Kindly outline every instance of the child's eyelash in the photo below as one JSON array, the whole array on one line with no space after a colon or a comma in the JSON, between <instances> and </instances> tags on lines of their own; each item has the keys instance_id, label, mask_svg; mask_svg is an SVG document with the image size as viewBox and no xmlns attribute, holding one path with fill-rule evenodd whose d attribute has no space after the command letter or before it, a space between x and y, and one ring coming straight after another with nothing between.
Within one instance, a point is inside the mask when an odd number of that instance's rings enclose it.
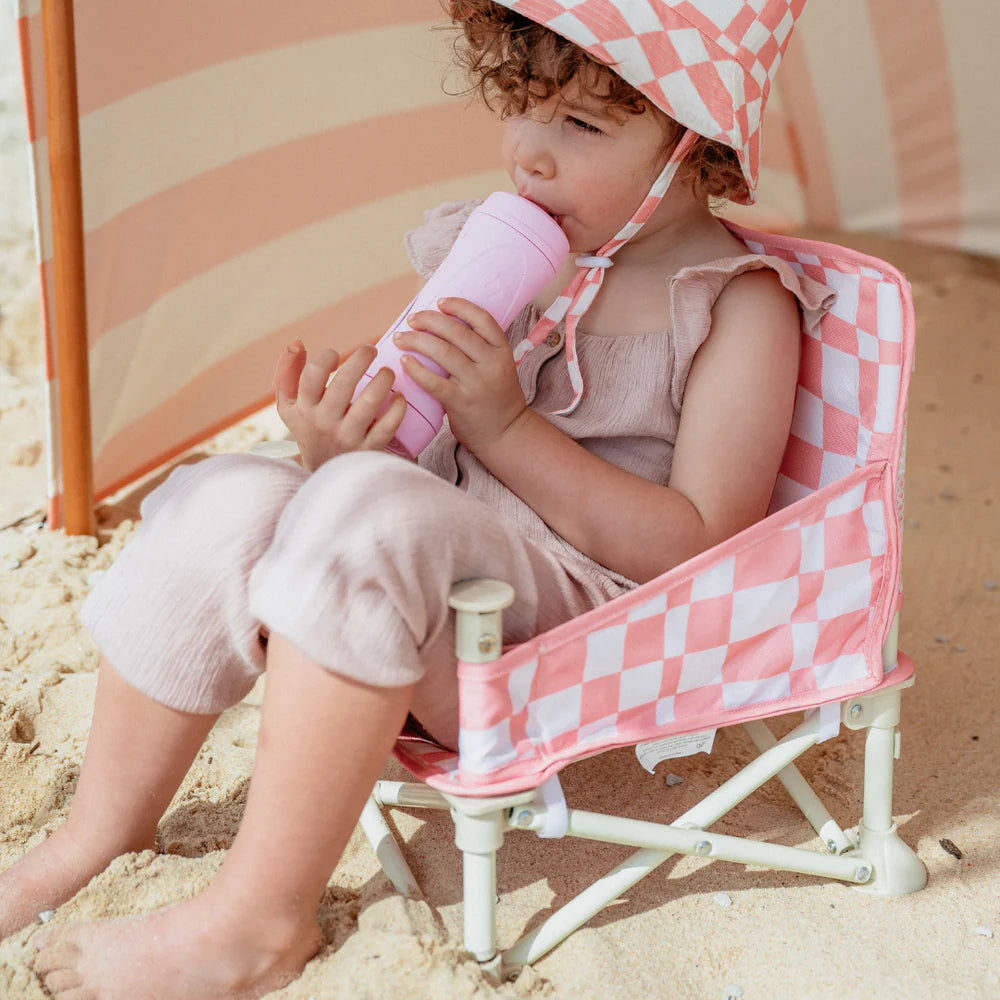
<instances>
[{"instance_id":1,"label":"child's eyelash","mask_svg":"<svg viewBox=\"0 0 1000 1000\"><path fill-rule=\"evenodd\" d=\"M567 116L567 121L575 127L585 132L598 135L603 134L602 130L587 122L571 116Z\"/></svg>"}]
</instances>

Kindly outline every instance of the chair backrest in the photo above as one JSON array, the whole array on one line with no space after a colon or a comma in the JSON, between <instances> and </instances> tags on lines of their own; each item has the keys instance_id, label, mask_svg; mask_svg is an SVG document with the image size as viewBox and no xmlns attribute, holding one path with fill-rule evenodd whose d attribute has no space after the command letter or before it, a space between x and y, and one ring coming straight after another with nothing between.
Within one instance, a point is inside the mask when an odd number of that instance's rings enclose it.
<instances>
[{"instance_id":1,"label":"chair backrest","mask_svg":"<svg viewBox=\"0 0 1000 1000\"><path fill-rule=\"evenodd\" d=\"M772 499L772 512L837 481L859 467L882 460L900 461L906 407L899 406L912 364L914 326L909 283L894 267L880 260L837 245L759 232L730 224L728 228L754 252L777 256L789 262L795 270L837 291L836 300L815 329L803 329L801 368L791 434ZM897 483L897 506L902 504L902 476Z\"/></svg>"}]
</instances>

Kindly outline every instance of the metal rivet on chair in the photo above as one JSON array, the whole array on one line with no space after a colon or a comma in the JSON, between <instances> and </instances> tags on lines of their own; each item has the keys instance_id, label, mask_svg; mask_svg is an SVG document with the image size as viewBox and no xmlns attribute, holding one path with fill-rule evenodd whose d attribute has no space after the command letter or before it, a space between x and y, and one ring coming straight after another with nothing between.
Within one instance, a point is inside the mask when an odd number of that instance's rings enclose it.
<instances>
[{"instance_id":1,"label":"metal rivet on chair","mask_svg":"<svg viewBox=\"0 0 1000 1000\"><path fill-rule=\"evenodd\" d=\"M863 714L863 706L859 704L851 705L850 714L851 718L856 719L860 718Z\"/></svg>"},{"instance_id":2,"label":"metal rivet on chair","mask_svg":"<svg viewBox=\"0 0 1000 1000\"><path fill-rule=\"evenodd\" d=\"M487 633L480 636L478 642L478 648L481 653L485 654L489 654L495 651L498 644L498 640L496 635L492 633Z\"/></svg>"},{"instance_id":3,"label":"metal rivet on chair","mask_svg":"<svg viewBox=\"0 0 1000 1000\"><path fill-rule=\"evenodd\" d=\"M865 882L870 878L871 870L869 866L862 865L857 868L855 872L855 878L860 882Z\"/></svg>"},{"instance_id":4,"label":"metal rivet on chair","mask_svg":"<svg viewBox=\"0 0 1000 1000\"><path fill-rule=\"evenodd\" d=\"M827 849L832 853L838 853L838 849L837 844L832 838L826 842Z\"/></svg>"},{"instance_id":5,"label":"metal rivet on chair","mask_svg":"<svg viewBox=\"0 0 1000 1000\"><path fill-rule=\"evenodd\" d=\"M711 844L707 841L699 841L695 846L696 853L703 856L707 856L711 854Z\"/></svg>"},{"instance_id":6,"label":"metal rivet on chair","mask_svg":"<svg viewBox=\"0 0 1000 1000\"><path fill-rule=\"evenodd\" d=\"M533 819L533 813L529 810L523 810L516 816L516 824L521 827L526 827L530 826Z\"/></svg>"}]
</instances>

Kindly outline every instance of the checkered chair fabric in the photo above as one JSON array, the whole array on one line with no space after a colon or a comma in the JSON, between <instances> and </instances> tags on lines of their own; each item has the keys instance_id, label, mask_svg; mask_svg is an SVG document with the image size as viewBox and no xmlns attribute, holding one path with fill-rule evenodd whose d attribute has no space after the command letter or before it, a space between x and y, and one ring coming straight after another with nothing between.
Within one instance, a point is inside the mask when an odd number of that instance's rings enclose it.
<instances>
[{"instance_id":1,"label":"checkered chair fabric","mask_svg":"<svg viewBox=\"0 0 1000 1000\"><path fill-rule=\"evenodd\" d=\"M533 788L571 761L617 746L773 716L844 700L883 683L882 646L900 602L901 464L908 377L912 362L914 324L908 282L887 263L835 246L732 227L752 252L781 256L797 269L837 290L837 300L816 328L803 330L800 376L791 434L768 517L723 543L617 599L514 648L490 664L459 664L460 746L458 755L420 741L399 740L395 754L415 775L441 791L486 796Z\"/></svg>"}]
</instances>

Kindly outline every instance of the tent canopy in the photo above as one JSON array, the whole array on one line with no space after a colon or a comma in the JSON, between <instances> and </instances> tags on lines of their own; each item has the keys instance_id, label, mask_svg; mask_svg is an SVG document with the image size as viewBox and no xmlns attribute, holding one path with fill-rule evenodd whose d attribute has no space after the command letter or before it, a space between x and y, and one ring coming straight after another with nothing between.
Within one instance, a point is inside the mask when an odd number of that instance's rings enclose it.
<instances>
[{"instance_id":1,"label":"tent canopy","mask_svg":"<svg viewBox=\"0 0 1000 1000\"><path fill-rule=\"evenodd\" d=\"M74 18L87 344L76 343L86 367L93 491L98 499L270 401L274 359L289 340L344 350L378 337L413 293L414 281L400 238L431 205L511 187L499 165L497 125L483 108L446 92L462 85L452 72L446 89L451 34L431 29L444 21L439 0L393 0L348 4L302 0L291 10L263 0L172 1L76 0ZM756 207L726 211L735 221L760 228L791 228L800 224L863 229L1000 256L1000 183L995 166L999 127L983 107L991 98L989 41L1000 36L1000 7L981 0L810 0L782 66L764 125L760 198ZM57 312L45 75L42 0L17 0L34 172L50 390L50 524L62 524L62 494L74 489L62 437L83 418L67 413L58 368L60 335L81 341L83 327L61 331ZM57 10L71 0L43 0Z\"/></svg>"}]
</instances>

